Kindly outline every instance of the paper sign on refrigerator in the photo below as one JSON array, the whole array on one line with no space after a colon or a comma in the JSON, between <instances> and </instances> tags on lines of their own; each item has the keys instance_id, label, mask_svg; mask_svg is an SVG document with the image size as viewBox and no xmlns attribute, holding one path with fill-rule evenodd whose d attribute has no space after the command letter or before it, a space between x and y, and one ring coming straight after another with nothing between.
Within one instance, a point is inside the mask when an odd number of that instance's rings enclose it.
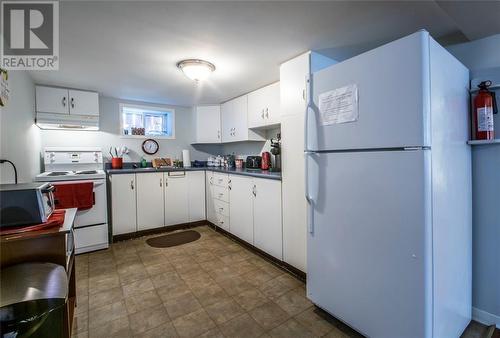
<instances>
[{"instance_id":1,"label":"paper sign on refrigerator","mask_svg":"<svg viewBox=\"0 0 500 338\"><path fill-rule=\"evenodd\" d=\"M320 122L323 126L357 121L359 116L358 101L358 90L357 85L354 84L326 92L323 93L318 96L319 102Z\"/></svg>"}]
</instances>

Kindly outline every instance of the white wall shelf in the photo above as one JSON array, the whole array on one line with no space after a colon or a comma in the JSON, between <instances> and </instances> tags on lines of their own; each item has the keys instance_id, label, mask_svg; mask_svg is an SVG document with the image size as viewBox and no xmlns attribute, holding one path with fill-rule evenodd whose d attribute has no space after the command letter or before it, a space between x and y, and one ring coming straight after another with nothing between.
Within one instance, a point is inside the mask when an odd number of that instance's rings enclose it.
<instances>
[{"instance_id":1,"label":"white wall shelf","mask_svg":"<svg viewBox=\"0 0 500 338\"><path fill-rule=\"evenodd\" d=\"M492 140L470 140L466 143L468 144L471 145L481 145L496 144L500 144L500 139L494 139Z\"/></svg>"}]
</instances>

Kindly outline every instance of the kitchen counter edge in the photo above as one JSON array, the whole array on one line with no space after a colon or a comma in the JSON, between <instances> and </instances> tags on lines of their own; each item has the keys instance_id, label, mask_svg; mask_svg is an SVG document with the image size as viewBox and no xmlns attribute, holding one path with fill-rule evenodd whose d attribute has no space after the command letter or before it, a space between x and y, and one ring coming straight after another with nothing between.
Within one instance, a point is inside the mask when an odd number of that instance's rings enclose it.
<instances>
[{"instance_id":1,"label":"kitchen counter edge","mask_svg":"<svg viewBox=\"0 0 500 338\"><path fill-rule=\"evenodd\" d=\"M213 167L201 167L179 168L159 168L157 169L149 167L147 168L136 168L114 169L107 169L106 171L108 175L122 174L139 173L169 172L188 171L211 171L220 173L231 174L246 176L269 179L277 180L281 181L281 172L271 172L269 171L241 169L225 169Z\"/></svg>"}]
</instances>

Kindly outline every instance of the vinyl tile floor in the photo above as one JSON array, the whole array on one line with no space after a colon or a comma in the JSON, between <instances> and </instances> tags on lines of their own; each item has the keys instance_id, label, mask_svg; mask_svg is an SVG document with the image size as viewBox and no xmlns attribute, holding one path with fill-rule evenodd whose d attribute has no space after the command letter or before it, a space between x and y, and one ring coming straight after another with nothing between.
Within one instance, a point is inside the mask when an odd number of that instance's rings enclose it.
<instances>
[{"instance_id":1,"label":"vinyl tile floor","mask_svg":"<svg viewBox=\"0 0 500 338\"><path fill-rule=\"evenodd\" d=\"M327 337L331 338L360 337L356 332L314 307L305 295L305 284L293 276L223 235L206 226L193 228L201 234L201 238L194 242L170 248L151 248L145 241L153 235L116 243L106 250L76 256L77 304L73 325L73 337L275 337ZM472 338L481 336L466 333L463 337ZM477 333L480 327L474 327L473 333Z\"/></svg>"}]
</instances>

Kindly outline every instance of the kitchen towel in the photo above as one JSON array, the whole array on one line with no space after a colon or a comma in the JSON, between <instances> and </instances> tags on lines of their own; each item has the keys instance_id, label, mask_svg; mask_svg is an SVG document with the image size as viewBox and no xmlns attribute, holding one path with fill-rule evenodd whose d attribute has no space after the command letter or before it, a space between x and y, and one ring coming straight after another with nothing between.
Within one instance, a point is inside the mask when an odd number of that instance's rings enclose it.
<instances>
[{"instance_id":1,"label":"kitchen towel","mask_svg":"<svg viewBox=\"0 0 500 338\"><path fill-rule=\"evenodd\" d=\"M190 152L189 150L182 150L183 163L183 167L187 168L190 167L191 167Z\"/></svg>"},{"instance_id":2,"label":"kitchen towel","mask_svg":"<svg viewBox=\"0 0 500 338\"><path fill-rule=\"evenodd\" d=\"M48 219L47 222L39 224L31 225L27 226L11 227L0 228L0 235L4 236L5 235L9 235L27 232L33 231L37 231L63 225L64 223L66 210L55 210Z\"/></svg>"},{"instance_id":3,"label":"kitchen towel","mask_svg":"<svg viewBox=\"0 0 500 338\"><path fill-rule=\"evenodd\" d=\"M78 208L78 210L84 210L92 208L94 204L93 182L79 182L77 183L69 183L53 184L55 188L54 195L55 205L56 209Z\"/></svg>"}]
</instances>

